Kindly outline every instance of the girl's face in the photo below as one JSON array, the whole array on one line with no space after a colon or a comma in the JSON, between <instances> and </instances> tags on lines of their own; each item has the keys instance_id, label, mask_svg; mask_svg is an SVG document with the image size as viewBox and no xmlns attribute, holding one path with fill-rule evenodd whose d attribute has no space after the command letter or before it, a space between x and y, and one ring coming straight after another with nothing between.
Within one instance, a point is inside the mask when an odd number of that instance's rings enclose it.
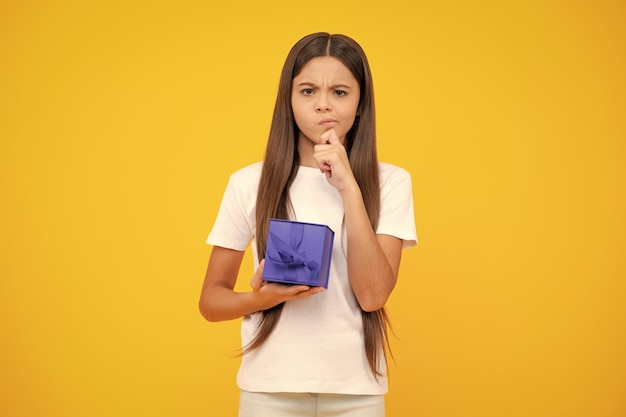
<instances>
[{"instance_id":1,"label":"girl's face","mask_svg":"<svg viewBox=\"0 0 626 417\"><path fill-rule=\"evenodd\" d=\"M343 145L347 133L353 125L355 120L360 97L360 89L357 81L346 66L334 57L325 56L311 59L302 69L300 73L292 80L292 90L291 103L296 123L299 129L298 147L312 148L313 145L321 143L320 136L329 129L334 129L339 139Z\"/></svg>"}]
</instances>

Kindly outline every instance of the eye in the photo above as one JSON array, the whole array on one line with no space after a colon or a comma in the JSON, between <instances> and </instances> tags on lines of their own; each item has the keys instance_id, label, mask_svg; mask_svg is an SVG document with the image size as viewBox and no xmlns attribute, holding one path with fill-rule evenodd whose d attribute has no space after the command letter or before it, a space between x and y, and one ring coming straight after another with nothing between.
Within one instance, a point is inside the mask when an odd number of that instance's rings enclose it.
<instances>
[{"instance_id":1,"label":"eye","mask_svg":"<svg viewBox=\"0 0 626 417\"><path fill-rule=\"evenodd\" d=\"M302 94L307 95L312 95L314 93L313 89L309 88L308 88L301 90Z\"/></svg>"},{"instance_id":2,"label":"eye","mask_svg":"<svg viewBox=\"0 0 626 417\"><path fill-rule=\"evenodd\" d=\"M347 95L347 92L343 90L335 90L334 94L338 96L343 96Z\"/></svg>"}]
</instances>

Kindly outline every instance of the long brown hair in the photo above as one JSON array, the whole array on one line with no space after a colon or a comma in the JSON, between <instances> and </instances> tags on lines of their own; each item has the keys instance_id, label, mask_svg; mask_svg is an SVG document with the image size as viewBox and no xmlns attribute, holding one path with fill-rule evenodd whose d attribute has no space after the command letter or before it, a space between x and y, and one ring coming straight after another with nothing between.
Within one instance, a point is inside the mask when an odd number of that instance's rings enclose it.
<instances>
[{"instance_id":1,"label":"long brown hair","mask_svg":"<svg viewBox=\"0 0 626 417\"><path fill-rule=\"evenodd\" d=\"M260 180L256 205L256 245L259 262L264 255L270 218L289 219L294 214L289 197L289 189L295 179L299 165L299 157L297 145L299 131L295 121L291 105L292 81L300 72L306 63L314 57L331 56L340 60L351 72L360 85L360 100L355 121L346 136L345 145L353 173L361 190L369 220L374 231L377 227L380 208L380 193L376 144L375 113L372 77L366 55L358 43L344 35L319 32L305 36L293 46L287 57L281 73L276 102ZM361 311L364 331L364 347L370 368L377 379L381 374L379 370L381 352L384 358L389 347L387 332L388 317L384 309L372 312ZM284 303L263 311L256 335L249 345L244 347L244 353L258 347L267 339L278 322ZM291 165L284 163L292 160Z\"/></svg>"}]
</instances>

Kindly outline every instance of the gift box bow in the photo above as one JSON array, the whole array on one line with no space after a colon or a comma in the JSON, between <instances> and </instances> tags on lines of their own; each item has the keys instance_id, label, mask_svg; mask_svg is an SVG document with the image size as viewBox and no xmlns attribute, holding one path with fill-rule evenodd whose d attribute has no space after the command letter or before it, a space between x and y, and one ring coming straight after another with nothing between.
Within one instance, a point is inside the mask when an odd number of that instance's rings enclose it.
<instances>
[{"instance_id":1,"label":"gift box bow","mask_svg":"<svg viewBox=\"0 0 626 417\"><path fill-rule=\"evenodd\" d=\"M269 235L275 250L268 251L268 258L275 264L280 267L285 269L285 278L294 281L307 281L311 279L319 268L319 264L312 260L307 260L306 255L306 251L300 251L300 247L304 237L304 224L292 223L290 227L289 243L274 233L270 231Z\"/></svg>"}]
</instances>

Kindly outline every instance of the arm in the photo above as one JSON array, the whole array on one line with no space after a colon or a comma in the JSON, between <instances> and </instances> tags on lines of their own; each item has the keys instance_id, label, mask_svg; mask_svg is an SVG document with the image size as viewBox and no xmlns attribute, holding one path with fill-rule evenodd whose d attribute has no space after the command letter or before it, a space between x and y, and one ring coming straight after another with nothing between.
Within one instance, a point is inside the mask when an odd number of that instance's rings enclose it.
<instances>
[{"instance_id":1,"label":"arm","mask_svg":"<svg viewBox=\"0 0 626 417\"><path fill-rule=\"evenodd\" d=\"M278 284L267 283L261 280L264 262L262 261L252 277L251 282L252 291L246 292L235 292L234 288L244 254L245 252L214 246L209 261L199 302L199 309L203 317L209 321L222 321L234 319L256 312L270 308L282 302L294 299L305 298L322 291L324 288L312 288L302 285L289 286Z\"/></svg>"},{"instance_id":2,"label":"arm","mask_svg":"<svg viewBox=\"0 0 626 417\"><path fill-rule=\"evenodd\" d=\"M344 204L347 236L348 267L349 279L352 288L362 309L366 311L374 311L384 307L396 284L402 251L402 240L389 235L376 235L372 228L364 206L358 185L355 189L347 190L341 193Z\"/></svg>"},{"instance_id":3,"label":"arm","mask_svg":"<svg viewBox=\"0 0 626 417\"><path fill-rule=\"evenodd\" d=\"M396 284L402 249L402 240L389 235L376 235L370 224L360 189L352 173L345 149L338 139L334 130L330 129L320 138L321 144L315 146L314 156L321 171L325 173L328 180L340 193L344 206L348 248L348 266L349 282L362 309L366 311L374 311L383 307Z\"/></svg>"}]
</instances>

